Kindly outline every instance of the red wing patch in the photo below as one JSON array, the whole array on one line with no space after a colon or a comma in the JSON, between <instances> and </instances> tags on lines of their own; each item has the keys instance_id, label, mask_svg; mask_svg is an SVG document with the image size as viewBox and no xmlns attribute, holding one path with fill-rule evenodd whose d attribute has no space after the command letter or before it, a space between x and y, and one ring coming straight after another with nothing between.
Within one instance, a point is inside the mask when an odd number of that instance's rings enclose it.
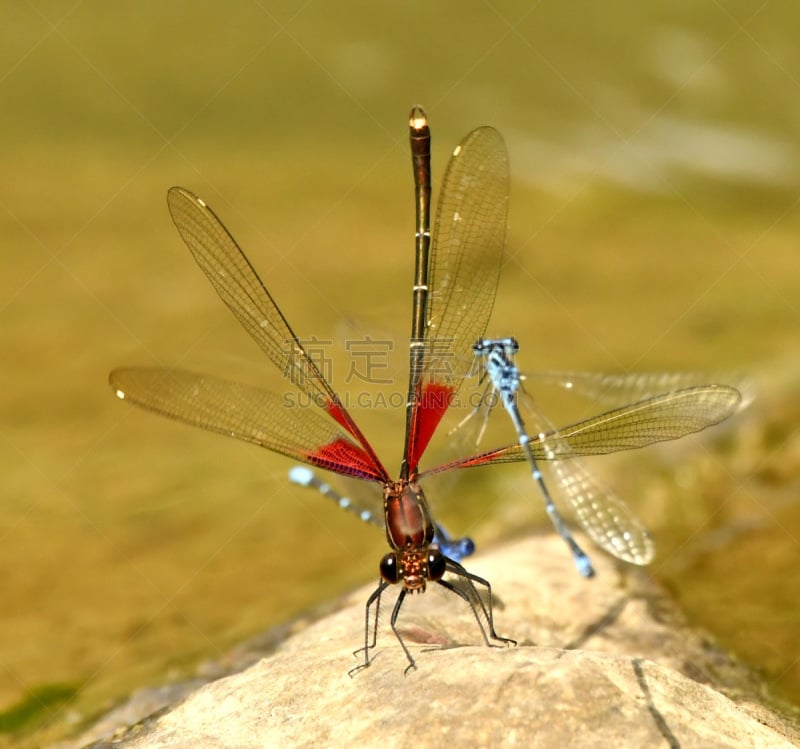
<instances>
[{"instance_id":1,"label":"red wing patch","mask_svg":"<svg viewBox=\"0 0 800 749\"><path fill-rule=\"evenodd\" d=\"M386 480L385 472L382 467L376 465L371 456L362 448L343 438L339 438L315 451L306 453L306 459L308 463L333 472L354 477L382 482Z\"/></svg>"},{"instance_id":2,"label":"red wing patch","mask_svg":"<svg viewBox=\"0 0 800 749\"><path fill-rule=\"evenodd\" d=\"M414 427L410 439L408 454L408 463L412 471L416 469L436 429L451 403L455 388L434 383L427 383L421 387L415 418Z\"/></svg>"}]
</instances>

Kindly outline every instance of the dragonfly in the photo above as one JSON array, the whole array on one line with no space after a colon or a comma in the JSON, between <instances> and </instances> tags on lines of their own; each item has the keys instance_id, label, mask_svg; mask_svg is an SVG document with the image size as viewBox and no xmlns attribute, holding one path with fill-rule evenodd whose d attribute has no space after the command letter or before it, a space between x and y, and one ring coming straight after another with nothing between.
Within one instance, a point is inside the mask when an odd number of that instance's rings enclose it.
<instances>
[{"instance_id":1,"label":"dragonfly","mask_svg":"<svg viewBox=\"0 0 800 749\"><path fill-rule=\"evenodd\" d=\"M434 227L431 232L431 171L429 122L421 107L413 107L408 121L415 192L415 247L408 379L402 459L396 479L390 474L343 403L299 339L241 248L208 204L189 190L175 186L167 192L168 209L178 232L221 299L289 384L312 405L308 409L287 408L285 399L274 391L191 371L164 367L121 367L109 373L110 384L117 397L170 418L263 447L311 467L375 484L380 489L382 522L390 549L379 562L379 582L365 604L363 646L354 652L362 659L349 675L371 666L377 642L379 610L384 593L392 586L399 587L389 624L407 660L406 674L417 665L397 626L404 599L435 583L468 603L487 646L515 644L495 631L490 582L466 569L458 560L442 552L443 529L437 525L422 487L426 477L449 470L527 460L526 451L516 442L466 455L425 470L420 468L426 449L474 364L474 342L484 337L496 294L505 243L509 181L508 157L502 136L492 127L480 127L467 134L451 154L442 182ZM719 385L715 391L687 392L667 403L657 402L587 420L558 433L576 455L611 452L679 437L722 421L734 411L740 395L735 389ZM538 459L546 459L539 446L532 441Z\"/></svg>"}]
</instances>

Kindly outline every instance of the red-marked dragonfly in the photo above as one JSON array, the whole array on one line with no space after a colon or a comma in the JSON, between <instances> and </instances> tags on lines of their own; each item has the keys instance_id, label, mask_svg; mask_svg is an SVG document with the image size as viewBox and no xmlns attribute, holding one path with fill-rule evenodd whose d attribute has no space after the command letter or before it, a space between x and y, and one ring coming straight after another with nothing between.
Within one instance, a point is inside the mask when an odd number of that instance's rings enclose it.
<instances>
[{"instance_id":1,"label":"red-marked dragonfly","mask_svg":"<svg viewBox=\"0 0 800 749\"><path fill-rule=\"evenodd\" d=\"M376 641L381 596L391 584L401 585L389 622L408 662L407 671L417 666L396 625L406 594L424 592L428 583L436 583L465 600L471 607L486 644L514 642L495 633L490 583L440 551L436 537L446 537L436 524L421 486L426 476L447 470L527 460L527 452L519 442L467 455L421 472L420 464L428 444L468 373L474 370L474 343L483 338L495 297L505 241L509 176L505 145L497 130L484 126L469 133L453 151L443 179L433 235L430 230L430 131L425 113L417 106L410 115L410 137L416 199L416 248L403 457L397 479L393 478L298 338L256 272L220 219L202 199L178 186L168 191L168 207L179 233L223 301L271 361L316 408L291 409L277 393L208 375L159 367L128 367L112 370L109 380L118 397L162 415L264 447L309 465L377 484L382 488L383 523L391 550L380 562L380 581L365 606L363 661L351 673L369 666ZM676 438L719 422L735 411L741 397L736 389L720 385L685 390L669 399L649 399L558 430L558 440L570 446L570 456L611 452ZM533 438L529 444L539 460L550 458L540 447L554 442Z\"/></svg>"}]
</instances>

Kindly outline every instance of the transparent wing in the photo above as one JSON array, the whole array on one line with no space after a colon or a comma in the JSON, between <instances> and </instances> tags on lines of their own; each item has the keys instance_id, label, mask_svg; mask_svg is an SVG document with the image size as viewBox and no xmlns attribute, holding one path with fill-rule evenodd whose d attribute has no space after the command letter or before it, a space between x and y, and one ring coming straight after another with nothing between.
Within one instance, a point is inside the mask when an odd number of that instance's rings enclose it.
<instances>
[{"instance_id":1,"label":"transparent wing","mask_svg":"<svg viewBox=\"0 0 800 749\"><path fill-rule=\"evenodd\" d=\"M722 385L697 385L650 396L558 430L545 418L522 388L515 394L516 414L511 416L521 437L526 434L535 460L545 461L553 480L544 482L531 459L533 471L548 502L548 491L555 505L547 505L557 529L568 542L584 574L593 574L590 562L561 521L556 506L570 506L579 523L597 545L622 560L639 565L650 563L654 554L654 545L648 532L629 507L609 488L603 485L579 459L578 455L602 454L646 445L683 436L719 422L736 411L741 404L741 394L734 388ZM685 383L689 379L681 376L626 376L615 378L587 375L585 381L612 394L650 393L649 387ZM454 461L431 471L530 459L519 440L513 445ZM485 397L459 426L459 431L468 431L473 449L478 449L486 434L490 416L499 404L491 397ZM485 396L494 396L501 384L486 385ZM578 374L567 380L570 385L582 379ZM512 362L507 361L508 372L517 372Z\"/></svg>"},{"instance_id":2,"label":"transparent wing","mask_svg":"<svg viewBox=\"0 0 800 749\"><path fill-rule=\"evenodd\" d=\"M539 446L547 461L543 466L551 475L553 480L547 482L556 505L571 508L580 525L598 546L623 561L639 565L648 564L653 558L655 549L651 536L635 514L610 488L602 484L590 470L575 456L569 444L536 407L532 399L523 392L519 392L517 400L518 406L530 431L539 435Z\"/></svg>"},{"instance_id":3,"label":"transparent wing","mask_svg":"<svg viewBox=\"0 0 800 749\"><path fill-rule=\"evenodd\" d=\"M432 244L425 375L429 380L457 390L463 378L475 366L472 346L484 333L492 312L498 284L506 233L509 184L508 156L501 135L491 127L481 127L468 134L455 150L446 170L438 204Z\"/></svg>"},{"instance_id":4,"label":"transparent wing","mask_svg":"<svg viewBox=\"0 0 800 749\"><path fill-rule=\"evenodd\" d=\"M408 463L414 471L429 441L465 376L473 367L472 345L484 332L492 312L499 277L506 232L508 194L508 159L502 136L493 128L481 127L468 134L454 151L447 167L440 192L432 241L422 376L406 453Z\"/></svg>"},{"instance_id":5,"label":"transparent wing","mask_svg":"<svg viewBox=\"0 0 800 749\"><path fill-rule=\"evenodd\" d=\"M538 438L532 434L531 448L537 460L549 460L586 455L598 455L643 447L662 441L677 439L721 422L739 409L742 397L738 390L730 386L715 384L690 387L649 397L546 433ZM498 463L523 461L527 458L519 444L515 443L494 449L479 451L474 454L452 460L427 471L422 475L436 473L453 468L468 467ZM480 406L470 416L468 421L476 421L476 427L487 417Z\"/></svg>"},{"instance_id":6,"label":"transparent wing","mask_svg":"<svg viewBox=\"0 0 800 749\"><path fill-rule=\"evenodd\" d=\"M523 379L529 387L550 386L580 397L586 401L613 407L623 406L656 395L708 384L709 382L724 383L735 388L742 396L737 408L741 410L751 403L754 396L754 384L746 377L737 373L703 373L691 372L669 373L637 373L613 374L590 372L558 371L544 371L524 374Z\"/></svg>"},{"instance_id":7,"label":"transparent wing","mask_svg":"<svg viewBox=\"0 0 800 749\"><path fill-rule=\"evenodd\" d=\"M172 187L168 193L168 206L175 226L201 269L208 278L221 298L278 370L300 391L309 396L309 402L323 410L353 436L373 462L376 472L386 473L377 457L334 391L306 352L249 261L218 217L204 201L189 191L179 187ZM136 394L130 390L132 400Z\"/></svg>"},{"instance_id":8,"label":"transparent wing","mask_svg":"<svg viewBox=\"0 0 800 749\"><path fill-rule=\"evenodd\" d=\"M302 462L342 474L382 482L385 478L368 453L331 420L295 399L279 396L271 392L239 383L177 369L154 367L130 367L114 369L108 379L117 396L146 409L200 428L252 443Z\"/></svg>"}]
</instances>

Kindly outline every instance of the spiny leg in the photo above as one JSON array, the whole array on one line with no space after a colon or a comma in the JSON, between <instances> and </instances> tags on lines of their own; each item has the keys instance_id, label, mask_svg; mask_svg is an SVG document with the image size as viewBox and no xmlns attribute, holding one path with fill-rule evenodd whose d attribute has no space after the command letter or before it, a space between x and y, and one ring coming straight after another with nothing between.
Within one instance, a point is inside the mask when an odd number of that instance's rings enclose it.
<instances>
[{"instance_id":1,"label":"spiny leg","mask_svg":"<svg viewBox=\"0 0 800 749\"><path fill-rule=\"evenodd\" d=\"M447 560L447 570L462 579L466 585L466 591L446 580L442 579L436 582L457 595L468 603L478 623L485 641L487 645L491 645L489 639L508 644L516 645L516 641L510 638L499 636L494 629L493 614L493 600L491 586L487 580L468 571L461 565L451 560ZM476 583L485 587L487 594L488 607L485 603L475 586ZM478 612L479 607L489 627L489 636L487 636L483 621Z\"/></svg>"},{"instance_id":2,"label":"spiny leg","mask_svg":"<svg viewBox=\"0 0 800 749\"><path fill-rule=\"evenodd\" d=\"M396 626L399 613L407 592L406 588L402 588L399 594L392 613L390 621L391 627L406 656L408 660L409 664L404 671L405 676L412 669L416 669L416 664Z\"/></svg>"},{"instance_id":3,"label":"spiny leg","mask_svg":"<svg viewBox=\"0 0 800 749\"><path fill-rule=\"evenodd\" d=\"M380 602L382 594L389 585L389 583L381 579L378 586L368 599L365 608L365 642L364 647L354 651L354 655L364 652L364 663L359 665L348 671L348 675L352 677L357 673L370 665L369 651L375 647L377 642L378 615L379 615ZM375 608L374 623L372 629L372 640L371 643L369 637L370 629L370 609L374 602Z\"/></svg>"}]
</instances>

